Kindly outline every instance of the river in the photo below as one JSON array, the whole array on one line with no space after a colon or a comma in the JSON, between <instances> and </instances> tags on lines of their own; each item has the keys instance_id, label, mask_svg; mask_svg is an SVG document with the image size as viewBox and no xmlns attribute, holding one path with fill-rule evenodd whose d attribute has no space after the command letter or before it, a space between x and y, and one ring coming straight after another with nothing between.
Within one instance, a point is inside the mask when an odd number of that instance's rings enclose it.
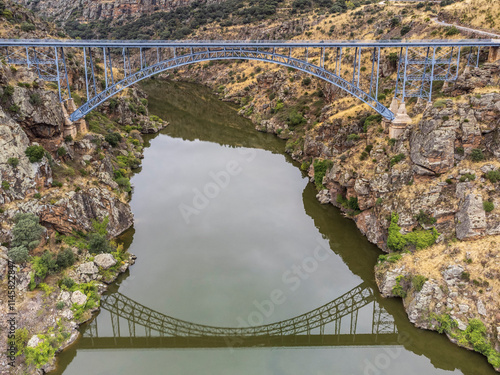
<instances>
[{"instance_id":1,"label":"river","mask_svg":"<svg viewBox=\"0 0 500 375\"><path fill-rule=\"evenodd\" d=\"M380 251L362 236L352 221L344 218L336 208L317 203L314 188L305 175L284 151L284 142L271 135L257 132L249 121L239 117L232 106L218 100L208 89L189 83L161 82L154 80L142 85L149 95L150 111L171 123L160 135L147 136L142 167L131 180L134 187L131 202L136 224L120 238L138 258L137 263L111 286L100 313L92 323L82 327L83 338L59 356L57 374L73 375L102 374L327 374L332 375L495 374L484 357L455 346L443 335L416 329L409 322L399 299L381 299L375 284L373 268ZM199 324L214 327L257 327L281 321L289 334L254 337L231 336L228 330L207 327L206 335L223 337L192 337ZM175 339L156 330L158 321L191 333Z\"/></svg>"}]
</instances>

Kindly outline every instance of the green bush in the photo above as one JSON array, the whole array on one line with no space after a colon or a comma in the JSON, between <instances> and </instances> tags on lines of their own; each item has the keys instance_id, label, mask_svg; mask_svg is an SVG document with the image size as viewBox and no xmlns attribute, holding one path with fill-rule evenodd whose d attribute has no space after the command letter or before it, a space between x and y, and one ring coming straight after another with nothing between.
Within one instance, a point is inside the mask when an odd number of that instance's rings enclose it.
<instances>
[{"instance_id":1,"label":"green bush","mask_svg":"<svg viewBox=\"0 0 500 375\"><path fill-rule=\"evenodd\" d=\"M126 192L130 192L131 191L131 187L130 180L126 177L120 177L115 180L121 189Z\"/></svg>"},{"instance_id":2,"label":"green bush","mask_svg":"<svg viewBox=\"0 0 500 375\"><path fill-rule=\"evenodd\" d=\"M11 167L16 168L19 164L19 159L14 157L10 157L12 158L9 158L7 162Z\"/></svg>"},{"instance_id":3,"label":"green bush","mask_svg":"<svg viewBox=\"0 0 500 375\"><path fill-rule=\"evenodd\" d=\"M26 262L28 260L29 254L28 249L24 246L18 246L11 248L8 252L8 256L14 263L18 263L18 264Z\"/></svg>"},{"instance_id":4,"label":"green bush","mask_svg":"<svg viewBox=\"0 0 500 375\"><path fill-rule=\"evenodd\" d=\"M401 275L396 277L396 284L393 286L392 290L392 294L399 297L404 298L407 296L407 293L403 285L401 285L401 282L405 280L404 276Z\"/></svg>"},{"instance_id":5,"label":"green bush","mask_svg":"<svg viewBox=\"0 0 500 375\"><path fill-rule=\"evenodd\" d=\"M398 225L399 215L395 213L391 213L391 222L388 231L388 237L387 244L388 248L394 251L400 251L409 245L413 245L419 250L430 246L435 243L436 239L440 236L435 228L426 231L422 230L418 230L404 235L400 233L400 228Z\"/></svg>"},{"instance_id":6,"label":"green bush","mask_svg":"<svg viewBox=\"0 0 500 375\"><path fill-rule=\"evenodd\" d=\"M292 110L289 115L287 121L288 125L293 128L293 127L301 125L305 123L306 121L302 114L297 112L296 110Z\"/></svg>"},{"instance_id":7,"label":"green bush","mask_svg":"<svg viewBox=\"0 0 500 375\"><path fill-rule=\"evenodd\" d=\"M112 132L114 133L109 133L105 135L105 141L109 143L112 147L116 147L120 142L122 140L122 136L118 133L116 132Z\"/></svg>"},{"instance_id":8,"label":"green bush","mask_svg":"<svg viewBox=\"0 0 500 375\"><path fill-rule=\"evenodd\" d=\"M391 167L398 163L402 160L406 158L405 154L401 153L396 155L390 159L390 163Z\"/></svg>"},{"instance_id":9,"label":"green bush","mask_svg":"<svg viewBox=\"0 0 500 375\"><path fill-rule=\"evenodd\" d=\"M459 155L464 155L465 151L463 147L459 147L455 148L455 153L457 153Z\"/></svg>"},{"instance_id":10,"label":"green bush","mask_svg":"<svg viewBox=\"0 0 500 375\"><path fill-rule=\"evenodd\" d=\"M35 26L32 24L28 22L25 21L21 23L21 30L25 32L31 32L35 30Z\"/></svg>"},{"instance_id":11,"label":"green bush","mask_svg":"<svg viewBox=\"0 0 500 375\"><path fill-rule=\"evenodd\" d=\"M447 27L446 30L445 35L448 36L452 36L460 33L460 31L457 27L453 26L449 27Z\"/></svg>"},{"instance_id":12,"label":"green bush","mask_svg":"<svg viewBox=\"0 0 500 375\"><path fill-rule=\"evenodd\" d=\"M460 182L471 181L475 180L476 179L476 175L475 174L467 173L463 175L462 175L459 180Z\"/></svg>"},{"instance_id":13,"label":"green bush","mask_svg":"<svg viewBox=\"0 0 500 375\"><path fill-rule=\"evenodd\" d=\"M494 171L490 171L485 174L485 178L489 180L491 183L495 183L499 181L500 181L500 170L492 170Z\"/></svg>"},{"instance_id":14,"label":"green bush","mask_svg":"<svg viewBox=\"0 0 500 375\"><path fill-rule=\"evenodd\" d=\"M411 26L409 25L405 25L405 27L404 25L400 31L400 35L403 36L408 33L411 29Z\"/></svg>"},{"instance_id":15,"label":"green bush","mask_svg":"<svg viewBox=\"0 0 500 375\"><path fill-rule=\"evenodd\" d=\"M57 301L56 308L58 310L63 310L65 306L64 302L63 301L59 301L58 303Z\"/></svg>"},{"instance_id":16,"label":"green bush","mask_svg":"<svg viewBox=\"0 0 500 375\"><path fill-rule=\"evenodd\" d=\"M43 147L41 146L35 145L31 145L33 146L28 146L26 150L25 149L25 153L31 163L40 162L43 158L45 151Z\"/></svg>"},{"instance_id":17,"label":"green bush","mask_svg":"<svg viewBox=\"0 0 500 375\"><path fill-rule=\"evenodd\" d=\"M113 249L111 245L107 239L106 235L105 235L98 233L91 233L88 237L88 245L90 253L94 254L105 253L110 253Z\"/></svg>"},{"instance_id":18,"label":"green bush","mask_svg":"<svg viewBox=\"0 0 500 375\"><path fill-rule=\"evenodd\" d=\"M41 97L38 93L34 93L30 95L30 97L29 102L34 106L40 106L43 102L43 101Z\"/></svg>"},{"instance_id":19,"label":"green bush","mask_svg":"<svg viewBox=\"0 0 500 375\"><path fill-rule=\"evenodd\" d=\"M484 201L483 203L483 207L486 212L490 212L493 211L494 207L494 203L489 201Z\"/></svg>"},{"instance_id":20,"label":"green bush","mask_svg":"<svg viewBox=\"0 0 500 375\"><path fill-rule=\"evenodd\" d=\"M435 224L437 220L433 217L422 210L421 209L415 218L420 223L418 224L430 225Z\"/></svg>"},{"instance_id":21,"label":"green bush","mask_svg":"<svg viewBox=\"0 0 500 375\"><path fill-rule=\"evenodd\" d=\"M401 259L402 258L401 254L397 253L392 253L390 254L385 255L381 255L378 257L378 261L381 263L386 261L391 263L395 263Z\"/></svg>"},{"instance_id":22,"label":"green bush","mask_svg":"<svg viewBox=\"0 0 500 375\"><path fill-rule=\"evenodd\" d=\"M313 161L314 174L314 178L316 187L319 191L325 188L322 182L324 177L329 169L332 167L333 163L331 160L321 160L317 159Z\"/></svg>"},{"instance_id":23,"label":"green bush","mask_svg":"<svg viewBox=\"0 0 500 375\"><path fill-rule=\"evenodd\" d=\"M302 80L302 85L305 86L309 86L311 82L311 78L307 76Z\"/></svg>"},{"instance_id":24,"label":"green bush","mask_svg":"<svg viewBox=\"0 0 500 375\"><path fill-rule=\"evenodd\" d=\"M15 113L19 113L20 109L20 107L16 104L12 104L8 109L10 112Z\"/></svg>"},{"instance_id":25,"label":"green bush","mask_svg":"<svg viewBox=\"0 0 500 375\"><path fill-rule=\"evenodd\" d=\"M477 149L472 149L470 156L472 161L477 162L483 161L485 158L483 153L481 149L479 149L475 148Z\"/></svg>"},{"instance_id":26,"label":"green bush","mask_svg":"<svg viewBox=\"0 0 500 375\"><path fill-rule=\"evenodd\" d=\"M67 150L63 147L59 147L57 151L57 155L61 157L66 155L67 154Z\"/></svg>"},{"instance_id":27,"label":"green bush","mask_svg":"<svg viewBox=\"0 0 500 375\"><path fill-rule=\"evenodd\" d=\"M74 264L75 260L74 255L71 249L67 248L64 249L57 254L56 261L57 266L62 269L70 266Z\"/></svg>"},{"instance_id":28,"label":"green bush","mask_svg":"<svg viewBox=\"0 0 500 375\"><path fill-rule=\"evenodd\" d=\"M2 180L1 186L4 191L5 189L5 191L10 189L10 184L9 182L4 180L3 182Z\"/></svg>"},{"instance_id":29,"label":"green bush","mask_svg":"<svg viewBox=\"0 0 500 375\"><path fill-rule=\"evenodd\" d=\"M347 137L347 141L356 141L360 139L360 136L358 134L352 133L354 134L349 134Z\"/></svg>"},{"instance_id":30,"label":"green bush","mask_svg":"<svg viewBox=\"0 0 500 375\"><path fill-rule=\"evenodd\" d=\"M69 290L72 289L75 284L75 281L72 279L66 276L65 276L61 279L60 284L60 286Z\"/></svg>"},{"instance_id":31,"label":"green bush","mask_svg":"<svg viewBox=\"0 0 500 375\"><path fill-rule=\"evenodd\" d=\"M12 230L12 234L13 238L11 245L14 247L23 246L29 250L31 250L38 246L40 237L44 231L44 227L39 224L39 219L36 215L29 213L25 213L21 214L17 214L14 219L15 225Z\"/></svg>"},{"instance_id":32,"label":"green bush","mask_svg":"<svg viewBox=\"0 0 500 375\"><path fill-rule=\"evenodd\" d=\"M428 279L425 277L421 275L415 275L412 279L412 284L416 291L419 292L422 290L423 286Z\"/></svg>"}]
</instances>

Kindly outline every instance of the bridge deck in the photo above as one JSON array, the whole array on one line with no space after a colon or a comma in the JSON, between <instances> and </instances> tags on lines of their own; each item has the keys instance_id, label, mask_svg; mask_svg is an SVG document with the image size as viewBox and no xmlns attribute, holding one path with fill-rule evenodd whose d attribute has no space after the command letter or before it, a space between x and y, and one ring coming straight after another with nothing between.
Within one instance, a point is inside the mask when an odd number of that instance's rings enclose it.
<instances>
[{"instance_id":1,"label":"bridge deck","mask_svg":"<svg viewBox=\"0 0 500 375\"><path fill-rule=\"evenodd\" d=\"M305 347L328 346L332 347L355 346L369 346L398 345L398 333L393 334L357 334L353 335L349 334L331 335L300 335L284 337L241 338L235 337L202 339L195 337L82 337L78 342L78 348L85 349L115 349L170 348L193 348L264 347Z\"/></svg>"},{"instance_id":2,"label":"bridge deck","mask_svg":"<svg viewBox=\"0 0 500 375\"><path fill-rule=\"evenodd\" d=\"M306 47L310 48L317 47L347 47L351 46L356 47L441 47L490 46L500 46L500 39L471 39L435 40L334 40L309 41L291 40L290 41L274 40L263 40L259 41L253 40L162 40L67 40L45 39L0 39L0 47L12 46L61 47L85 47L148 48L170 48L175 47L180 48L184 47L191 48L210 48L233 47L255 48Z\"/></svg>"}]
</instances>

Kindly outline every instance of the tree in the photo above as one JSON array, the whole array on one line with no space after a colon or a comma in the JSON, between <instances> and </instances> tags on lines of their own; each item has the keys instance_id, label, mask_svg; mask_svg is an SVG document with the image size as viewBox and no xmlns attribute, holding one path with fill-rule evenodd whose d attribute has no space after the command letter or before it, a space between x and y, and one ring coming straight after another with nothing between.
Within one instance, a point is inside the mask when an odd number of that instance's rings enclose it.
<instances>
[{"instance_id":1,"label":"tree","mask_svg":"<svg viewBox=\"0 0 500 375\"><path fill-rule=\"evenodd\" d=\"M8 256L14 263L18 263L18 264L26 262L29 256L29 253L27 248L23 246L12 247L8 252Z\"/></svg>"},{"instance_id":2,"label":"tree","mask_svg":"<svg viewBox=\"0 0 500 375\"><path fill-rule=\"evenodd\" d=\"M91 233L88 237L88 241L89 249L90 253L95 254L104 253L108 253L112 251L113 250L110 244L105 235L97 233Z\"/></svg>"},{"instance_id":3,"label":"tree","mask_svg":"<svg viewBox=\"0 0 500 375\"><path fill-rule=\"evenodd\" d=\"M39 218L35 215L31 213L23 213L15 216L14 220L16 224L12 230L13 238L11 245L14 247L23 246L29 250L31 250L38 246L40 237L44 231L44 227L39 224Z\"/></svg>"}]
</instances>

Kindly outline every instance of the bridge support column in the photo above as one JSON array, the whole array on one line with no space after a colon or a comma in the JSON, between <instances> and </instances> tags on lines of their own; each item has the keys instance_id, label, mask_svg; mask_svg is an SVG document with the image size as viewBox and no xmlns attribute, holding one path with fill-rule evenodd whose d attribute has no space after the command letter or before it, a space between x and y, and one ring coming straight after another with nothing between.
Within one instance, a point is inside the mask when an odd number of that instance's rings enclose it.
<instances>
[{"instance_id":1,"label":"bridge support column","mask_svg":"<svg viewBox=\"0 0 500 375\"><path fill-rule=\"evenodd\" d=\"M493 62L497 62L495 61L500 60L500 47L492 46L489 49L488 58L488 62L492 63Z\"/></svg>"},{"instance_id":2,"label":"bridge support column","mask_svg":"<svg viewBox=\"0 0 500 375\"><path fill-rule=\"evenodd\" d=\"M84 134L88 132L88 129L87 124L84 118L81 119L76 121L75 120L74 124L76 127L78 133ZM72 113L76 111L76 106L72 97L66 101L68 109L69 112Z\"/></svg>"},{"instance_id":3,"label":"bridge support column","mask_svg":"<svg viewBox=\"0 0 500 375\"><path fill-rule=\"evenodd\" d=\"M64 102L61 102L61 106L64 118L64 119L63 137L70 136L74 139L78 132L77 128L73 122L71 121L65 106Z\"/></svg>"},{"instance_id":4,"label":"bridge support column","mask_svg":"<svg viewBox=\"0 0 500 375\"><path fill-rule=\"evenodd\" d=\"M391 104L389 107L390 111L396 114L397 114L398 110L398 103L396 98L394 96L391 103ZM390 131L391 125L391 120L390 120L383 118L382 121L384 132L387 133Z\"/></svg>"},{"instance_id":5,"label":"bridge support column","mask_svg":"<svg viewBox=\"0 0 500 375\"><path fill-rule=\"evenodd\" d=\"M395 118L392 122L389 128L389 137L397 139L403 133L406 128L408 124L410 124L412 120L408 115L406 109L405 103L402 103L399 107L397 114Z\"/></svg>"}]
</instances>

